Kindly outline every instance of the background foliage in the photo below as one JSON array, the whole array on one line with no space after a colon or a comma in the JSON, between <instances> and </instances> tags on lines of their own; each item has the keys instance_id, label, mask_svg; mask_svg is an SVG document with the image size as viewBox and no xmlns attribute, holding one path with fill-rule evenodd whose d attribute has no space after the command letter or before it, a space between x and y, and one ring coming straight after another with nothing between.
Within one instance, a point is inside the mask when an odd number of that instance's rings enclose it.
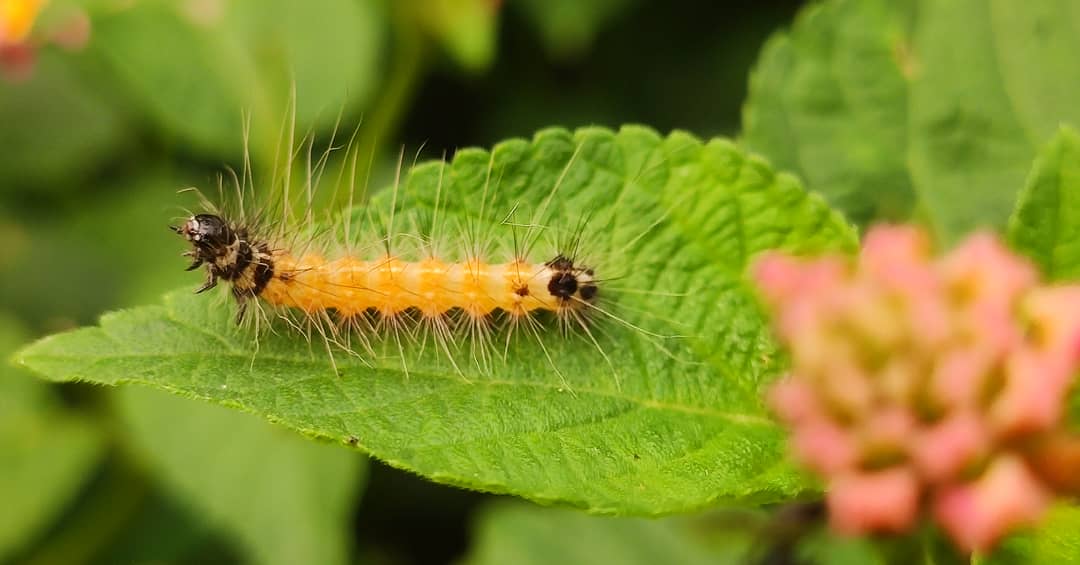
<instances>
[{"instance_id":1,"label":"background foliage","mask_svg":"<svg viewBox=\"0 0 1080 565\"><path fill-rule=\"evenodd\" d=\"M698 178L681 188L721 218L726 207L708 205L718 194L751 200L760 186L701 173L727 159L766 179L764 194L792 205L751 225L745 240L719 236L710 267L737 290L716 301L733 322L706 326L731 347L698 357L748 390L776 375L777 364L759 362L740 333L761 327L738 273L748 259L722 245L746 241L763 234L808 233L808 218L829 218L835 233L801 249L852 247L853 234L813 196L815 190L859 227L877 220L918 218L949 243L977 226L1000 228L1055 279L1072 278L1080 267L1074 55L1080 11L1069 2L830 0L801 6L799 2L713 3L639 1L319 0L53 1L41 25L77 6L90 17L91 37L86 49L71 53L45 45L28 79L0 79L0 351L5 357L33 337L93 323L104 310L159 302L164 292L194 284L178 255L180 242L163 228L185 204L174 194L185 185L213 186L223 165L241 166L243 114L253 131L275 132L293 89L297 100L297 127L325 138L338 120L362 123L362 154L373 154L372 187L389 184L401 146L426 158L562 125L530 141L532 149L571 140L622 145L697 143L671 129L736 138L739 146L715 141L688 165ZM339 425L260 400L257 388L210 392L216 383L157 379L144 366L100 363L119 348L163 352L155 334L139 329L170 320L170 311L212 327L222 319L182 291L162 306L110 315L102 329L69 334L19 355L30 365L57 379L148 382L269 417L263 418L141 387L48 384L28 378L24 369L0 368L0 498L18 511L0 514L0 562L652 562L657 555L683 562L733 562L748 555L795 554L810 561L861 563L902 549L870 554L872 542L835 540L816 533L795 548L775 519L752 506L813 488L784 465L774 431L740 447L724 442L733 427L660 413L656 419L603 419L606 427L550 440L576 449L550 454L552 458L532 465L508 452L435 457L404 448L397 434L427 430L408 404L394 423L356 419ZM628 485L596 483L588 472L553 487L523 471L546 473L556 455L586 470L599 462L596 438L627 438L630 452L651 443L642 430L663 432L646 462L664 470L647 481L672 487L665 497L626 495ZM1010 540L1003 551L981 562L1077 560L1076 509L1062 506L1042 530ZM361 447L397 466L446 482L610 513L652 515L716 506L704 513L658 520L595 517L443 486L365 458L357 450L309 439L285 428L351 444L350 429L375 438ZM369 398L384 401L422 389L438 400L461 382L415 379ZM718 398L766 417L751 394L732 402L730 381L706 392L707 408ZM275 135L253 136L250 150L256 166L270 167ZM514 388L481 396L493 407L522 401ZM472 408L433 403L425 413L450 419ZM678 219L689 241L712 216ZM677 438L712 446L702 449L662 443ZM526 427L550 417L539 412L523 419ZM566 411L555 394L543 408ZM317 398L322 390L295 389L295 395ZM745 478L772 467L759 484ZM92 342L113 331L113 344ZM464 182L456 198L477 188Z\"/></svg>"}]
</instances>

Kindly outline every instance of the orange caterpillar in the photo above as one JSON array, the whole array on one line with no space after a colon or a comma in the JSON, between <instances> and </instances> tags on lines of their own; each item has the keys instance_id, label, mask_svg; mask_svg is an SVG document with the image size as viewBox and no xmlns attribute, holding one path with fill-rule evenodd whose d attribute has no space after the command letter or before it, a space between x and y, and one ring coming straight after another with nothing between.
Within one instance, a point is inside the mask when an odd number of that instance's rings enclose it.
<instances>
[{"instance_id":1,"label":"orange caterpillar","mask_svg":"<svg viewBox=\"0 0 1080 565\"><path fill-rule=\"evenodd\" d=\"M562 182L561 175L526 223L515 224L516 204L499 221L490 214L487 179L477 202L479 215L439 220L442 202L443 170L432 193L418 193L421 202L406 216L410 232L394 233L403 156L399 160L388 216L367 216L368 226L355 232L352 222L375 208L355 208L357 152L350 139L337 183L348 182L347 203L321 223L313 221L314 196L333 147L333 139L321 158L312 159L310 139L303 189L307 207L296 213L290 177L296 153L289 150L282 174L270 179L268 191L277 194L253 208L250 204L260 202L247 160L241 175L233 175L236 199L219 198L220 206L237 204L236 212L228 212L199 195L204 213L188 213L172 230L190 243L188 271L205 267L206 279L197 294L226 282L237 305L236 320L239 325L250 313L257 333L273 315L310 340L314 331L321 335L334 367L335 348L365 360L384 358L380 344L395 343L407 374L410 344L420 360L429 338L457 369L456 357L464 344L481 372L492 367L495 334L505 329L503 355L510 350L512 335L520 329L533 335L556 373L562 374L545 344L543 316L550 314L563 334L581 332L610 366L611 361L594 334L594 316L602 316L629 325L598 305L603 283L591 267L578 262L578 249L588 220L582 219L574 231L551 230L542 224ZM524 233L513 231L513 250L498 257L488 253L501 239L485 232L485 224L525 229ZM557 236L557 252L538 257L531 252L541 233ZM437 232L460 228L460 238L448 239ZM294 147L291 138L283 147ZM575 161L572 156L563 172Z\"/></svg>"},{"instance_id":2,"label":"orange caterpillar","mask_svg":"<svg viewBox=\"0 0 1080 565\"><path fill-rule=\"evenodd\" d=\"M575 265L572 259L561 254L543 264L533 264L521 258L502 264L488 264L476 258L453 264L433 258L411 263L388 254L369 262L349 255L331 260L313 252L295 256L287 251L272 249L269 243L252 236L246 227L233 225L216 214L196 214L172 229L193 245L184 255L194 258L187 270L206 264L207 280L196 292L210 290L222 279L232 284L232 293L239 304L237 322L242 321L248 300L260 299L272 306L297 309L309 315L333 312L344 326L372 312L387 320L413 309L428 321L441 321L453 311L459 311L478 323L500 310L515 319L537 311L550 311L562 318L570 317L581 323L582 311L592 305L597 296L597 282L592 269Z\"/></svg>"},{"instance_id":3,"label":"orange caterpillar","mask_svg":"<svg viewBox=\"0 0 1080 565\"><path fill-rule=\"evenodd\" d=\"M556 313L580 309L595 299L597 290L592 269L576 267L571 259L560 255L542 265L533 265L522 259L503 264L486 264L478 260L469 260L462 263L446 263L433 258L418 262L405 262L390 255L372 262L346 256L329 262L319 254L305 254L297 258L286 252L272 252L268 244L250 238L246 228L231 226L221 217L210 213L191 216L181 227L170 227L194 246L185 255L195 258L188 271L206 263L208 276L207 282L195 292L210 290L221 277L233 284L233 295L241 305L238 322L242 317L246 300L259 297L274 306L294 307L308 313L330 309L345 317L358 315L371 310L390 317L413 307L426 317L439 317L456 308L474 317L484 317L498 309L515 316L525 315L534 310L549 310Z\"/></svg>"}]
</instances>

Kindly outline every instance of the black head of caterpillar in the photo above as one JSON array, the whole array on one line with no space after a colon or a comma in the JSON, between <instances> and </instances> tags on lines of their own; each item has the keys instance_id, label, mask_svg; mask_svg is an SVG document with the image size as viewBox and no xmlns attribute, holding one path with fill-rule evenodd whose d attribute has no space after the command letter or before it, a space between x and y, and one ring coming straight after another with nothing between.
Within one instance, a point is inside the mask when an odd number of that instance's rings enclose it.
<instances>
[{"instance_id":1,"label":"black head of caterpillar","mask_svg":"<svg viewBox=\"0 0 1080 565\"><path fill-rule=\"evenodd\" d=\"M576 299L591 304L596 300L597 288L593 269L584 267L575 267L573 260L559 253L554 259L550 260L546 264L554 273L548 283L547 287L550 294L563 303L572 301Z\"/></svg>"},{"instance_id":2,"label":"black head of caterpillar","mask_svg":"<svg viewBox=\"0 0 1080 565\"><path fill-rule=\"evenodd\" d=\"M274 275L274 262L268 246L264 243L250 241L246 228L232 226L220 217L212 214L198 214L190 217L182 226L170 226L171 230L182 236L193 245L193 249L183 254L194 259L186 270L194 270L205 263L207 267L207 280L195 292L200 293L215 287L220 277L232 283L232 293L241 306L237 314L237 323L242 320L247 299L257 297Z\"/></svg>"}]
</instances>

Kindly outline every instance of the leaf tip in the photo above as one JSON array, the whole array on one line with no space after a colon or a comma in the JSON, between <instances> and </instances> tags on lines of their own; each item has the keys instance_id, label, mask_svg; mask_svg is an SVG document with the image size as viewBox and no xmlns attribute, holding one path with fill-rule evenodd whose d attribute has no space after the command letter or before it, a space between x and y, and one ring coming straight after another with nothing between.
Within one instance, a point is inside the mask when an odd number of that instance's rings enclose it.
<instances>
[{"instance_id":1,"label":"leaf tip","mask_svg":"<svg viewBox=\"0 0 1080 565\"><path fill-rule=\"evenodd\" d=\"M41 368L39 364L35 362L35 357L39 356L41 351L48 351L50 342L58 336L64 334L55 334L43 337L25 345L18 349L7 357L6 363L11 366L26 369L32 372L39 377L52 378L47 371Z\"/></svg>"}]
</instances>

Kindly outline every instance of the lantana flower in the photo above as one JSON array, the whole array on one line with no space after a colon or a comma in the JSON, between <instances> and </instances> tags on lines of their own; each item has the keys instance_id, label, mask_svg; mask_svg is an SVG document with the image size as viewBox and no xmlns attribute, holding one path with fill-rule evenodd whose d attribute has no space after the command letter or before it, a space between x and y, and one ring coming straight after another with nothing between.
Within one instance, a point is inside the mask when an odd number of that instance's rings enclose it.
<instances>
[{"instance_id":1,"label":"lantana flower","mask_svg":"<svg viewBox=\"0 0 1080 565\"><path fill-rule=\"evenodd\" d=\"M46 22L39 22L48 0L0 0L0 77L16 81L28 78L31 74L38 49L45 45L55 45L67 51L78 51L87 44L90 34L90 21L86 11L77 6L63 6L53 12Z\"/></svg>"},{"instance_id":2,"label":"lantana flower","mask_svg":"<svg viewBox=\"0 0 1080 565\"><path fill-rule=\"evenodd\" d=\"M973 235L944 257L933 258L928 237L916 227L882 226L871 229L856 260L834 256L803 260L776 252L764 255L755 263L754 276L764 298L775 314L775 332L791 352L791 373L773 386L768 397L779 418L792 429L791 447L796 460L825 478L830 523L837 531L850 534L910 531L921 516L930 516L964 551L987 551L1007 533L1036 523L1057 493L1076 492L1080 477L1080 444L1062 427L1067 398L1080 357L1080 286L1042 286L1035 268L986 232Z\"/></svg>"},{"instance_id":3,"label":"lantana flower","mask_svg":"<svg viewBox=\"0 0 1080 565\"><path fill-rule=\"evenodd\" d=\"M35 20L46 0L0 0L0 45L7 45L19 43L25 40L29 34Z\"/></svg>"}]
</instances>

